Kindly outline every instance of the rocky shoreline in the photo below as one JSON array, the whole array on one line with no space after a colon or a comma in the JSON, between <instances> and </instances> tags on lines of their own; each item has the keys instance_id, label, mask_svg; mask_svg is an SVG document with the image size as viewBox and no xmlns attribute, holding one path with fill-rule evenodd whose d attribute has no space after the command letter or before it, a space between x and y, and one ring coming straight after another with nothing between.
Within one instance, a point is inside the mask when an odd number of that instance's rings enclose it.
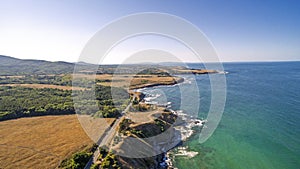
<instances>
[{"instance_id":1,"label":"rocky shoreline","mask_svg":"<svg viewBox=\"0 0 300 169\"><path fill-rule=\"evenodd\" d=\"M171 103L159 104L156 103L156 105L161 106L165 106L168 111L179 118L181 119L177 121L172 125L174 125L174 129L180 133L180 136L176 136L182 141L174 147L164 153L162 158L156 158L157 161L155 163L160 165L156 167L158 168L167 169L177 169L174 166L172 161L173 161L175 156L185 156L191 158L197 155L198 153L199 152L188 151L188 147L181 147L182 143L192 136L194 132L194 127L197 127L202 128L207 120L201 120L193 118L189 116L182 111L181 110L175 111L171 109L167 108L169 107ZM168 84L158 84L160 83L150 85L148 86L137 88L138 89L143 89L151 87L159 86L164 85L174 85L185 82L185 78L181 77L180 76L180 81L176 81L176 83ZM143 96L142 99L143 101L148 103L152 103L151 100L156 98L157 96L149 98L146 97L146 94L139 90L137 91ZM210 72L193 72L196 74L219 73L216 71L212 71ZM177 149L177 153L174 152L175 149Z\"/></svg>"},{"instance_id":2,"label":"rocky shoreline","mask_svg":"<svg viewBox=\"0 0 300 169\"><path fill-rule=\"evenodd\" d=\"M181 111L176 111L170 110L184 121L183 124L176 126L175 127L176 130L180 131L181 135L181 141L183 142L185 141L192 136L194 132L193 128L196 127L202 128L204 125L206 121L206 120L193 119L186 114L185 114ZM191 158L197 155L198 153L199 152L188 151L188 147L184 147L180 145L182 144L178 144L177 146L167 152L166 152L164 160L161 164L165 166L166 166L167 169L176 169L174 166L172 161L175 156L183 156ZM174 149L177 149L177 151L175 154Z\"/></svg>"}]
</instances>

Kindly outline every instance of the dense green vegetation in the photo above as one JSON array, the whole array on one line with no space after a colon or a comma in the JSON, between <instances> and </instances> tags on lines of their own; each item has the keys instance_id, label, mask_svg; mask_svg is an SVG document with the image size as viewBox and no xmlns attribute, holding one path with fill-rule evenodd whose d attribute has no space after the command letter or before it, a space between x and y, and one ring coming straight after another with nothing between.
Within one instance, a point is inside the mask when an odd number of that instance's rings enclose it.
<instances>
[{"instance_id":1,"label":"dense green vegetation","mask_svg":"<svg viewBox=\"0 0 300 169\"><path fill-rule=\"evenodd\" d=\"M91 169L121 169L121 165L117 159L117 157L111 152L109 152L105 149L100 147L99 149L100 153L99 157L98 158L99 163L93 164L91 167Z\"/></svg>"},{"instance_id":2,"label":"dense green vegetation","mask_svg":"<svg viewBox=\"0 0 300 169\"><path fill-rule=\"evenodd\" d=\"M55 89L36 89L32 88L10 87L0 87L0 120L4 120L16 118L21 117L38 116L43 115L53 115L70 114L75 113L71 96L71 91L66 91Z\"/></svg>"},{"instance_id":3,"label":"dense green vegetation","mask_svg":"<svg viewBox=\"0 0 300 169\"><path fill-rule=\"evenodd\" d=\"M156 109L157 107L157 105L151 104L142 104L137 101L139 100L135 100L134 99L133 104L130 108L130 111L133 112L143 112L152 111Z\"/></svg>"},{"instance_id":4,"label":"dense green vegetation","mask_svg":"<svg viewBox=\"0 0 300 169\"><path fill-rule=\"evenodd\" d=\"M103 117L105 118L116 117L120 116L120 112L122 112L126 107L129 102L129 95L126 90L120 88L105 86L96 86L93 90L77 91L75 91L73 96L76 97L76 102L77 106L76 107L77 113L92 115L95 117ZM91 99L91 95L95 95L95 100ZM95 105L99 105L96 108ZM112 95L113 92L113 97Z\"/></svg>"},{"instance_id":5,"label":"dense green vegetation","mask_svg":"<svg viewBox=\"0 0 300 169\"><path fill-rule=\"evenodd\" d=\"M93 153L97 147L97 146L95 143L93 146L86 148L83 150L74 154L69 158L62 161L62 162L59 166L59 168L68 169L83 169L88 162L91 157L92 157Z\"/></svg>"},{"instance_id":6,"label":"dense green vegetation","mask_svg":"<svg viewBox=\"0 0 300 169\"><path fill-rule=\"evenodd\" d=\"M129 126L129 125L133 123L131 119L128 119L126 118L120 122L119 127L119 132L124 134L126 131L130 129Z\"/></svg>"},{"instance_id":7,"label":"dense green vegetation","mask_svg":"<svg viewBox=\"0 0 300 169\"><path fill-rule=\"evenodd\" d=\"M72 91L46 88L44 89L29 88L19 87L14 87L2 86L0 89L0 121L22 117L26 117L46 115L51 115L74 114L75 112L73 100L72 95ZM80 96L80 100L76 103L83 106L77 109L76 113L84 114L93 115L97 117L118 117L120 113L128 103L129 99L128 93L124 90L120 88L114 88L115 94L117 98L114 103L111 94L111 87L103 86L98 86L93 90L89 90L79 91L76 93ZM89 99L91 95L96 95L96 99L93 100Z\"/></svg>"}]
</instances>

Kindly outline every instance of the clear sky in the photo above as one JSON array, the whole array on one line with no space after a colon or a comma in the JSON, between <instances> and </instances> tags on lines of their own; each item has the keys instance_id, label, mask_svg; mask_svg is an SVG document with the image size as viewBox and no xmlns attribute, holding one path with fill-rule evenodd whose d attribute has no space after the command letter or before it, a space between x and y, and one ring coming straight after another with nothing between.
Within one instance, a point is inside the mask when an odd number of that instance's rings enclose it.
<instances>
[{"instance_id":1,"label":"clear sky","mask_svg":"<svg viewBox=\"0 0 300 169\"><path fill-rule=\"evenodd\" d=\"M111 21L123 16L139 12L160 12L173 14L186 19L194 24L202 30L214 45L219 55L221 61L267 61L290 60L300 60L300 1L282 0L204 0L187 1L167 0L152 1L138 0L103 1L49 0L33 1L29 0L0 0L0 55L6 55L19 58L41 59L55 61L59 60L75 62L78 58L82 49L88 40L100 29Z\"/></svg>"}]
</instances>

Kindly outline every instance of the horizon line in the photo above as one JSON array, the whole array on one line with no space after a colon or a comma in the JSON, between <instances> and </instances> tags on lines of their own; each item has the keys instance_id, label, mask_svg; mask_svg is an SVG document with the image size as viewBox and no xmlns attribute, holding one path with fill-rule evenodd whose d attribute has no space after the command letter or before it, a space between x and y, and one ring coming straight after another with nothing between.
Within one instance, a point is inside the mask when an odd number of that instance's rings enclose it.
<instances>
[{"instance_id":1,"label":"horizon line","mask_svg":"<svg viewBox=\"0 0 300 169\"><path fill-rule=\"evenodd\" d=\"M228 61L210 62L198 62L188 61L182 63L184 63L190 64L197 63L262 63L269 62L267 63L274 62L300 62L300 58L299 60L238 60ZM42 59L28 58L24 59L24 58L15 57L6 55L0 54L0 56L8 57L21 60L34 60L38 61L55 62L63 62L76 64L79 63L91 64L95 64L96 63L90 63L82 61L72 62L71 61L59 60L54 61ZM150 62L132 63L127 63L124 65L129 64L127 65L134 64L150 64L167 63L181 63L183 62L174 62L170 61L168 62ZM98 65L120 65L123 63L105 63L103 64L96 64Z\"/></svg>"}]
</instances>

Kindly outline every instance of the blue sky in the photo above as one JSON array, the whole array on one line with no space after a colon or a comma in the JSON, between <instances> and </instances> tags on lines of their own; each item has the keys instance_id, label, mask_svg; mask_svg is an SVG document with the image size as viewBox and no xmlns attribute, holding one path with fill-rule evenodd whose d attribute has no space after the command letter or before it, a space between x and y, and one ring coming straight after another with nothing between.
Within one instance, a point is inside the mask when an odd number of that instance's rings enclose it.
<instances>
[{"instance_id":1,"label":"blue sky","mask_svg":"<svg viewBox=\"0 0 300 169\"><path fill-rule=\"evenodd\" d=\"M267 0L263 1L253 0L209 0L187 1L166 0L154 1L135 0L113 1L80 1L62 0L36 1L22 0L18 1L14 0L9 1L0 0L0 54L21 58L40 59L55 61L57 60L72 61L77 61L81 51L88 40L105 25L114 20L120 17L139 12L161 12L176 15L190 21L203 31L213 44L217 51L221 61L267 61L290 60L300 60L300 2L287 0Z\"/></svg>"}]
</instances>

